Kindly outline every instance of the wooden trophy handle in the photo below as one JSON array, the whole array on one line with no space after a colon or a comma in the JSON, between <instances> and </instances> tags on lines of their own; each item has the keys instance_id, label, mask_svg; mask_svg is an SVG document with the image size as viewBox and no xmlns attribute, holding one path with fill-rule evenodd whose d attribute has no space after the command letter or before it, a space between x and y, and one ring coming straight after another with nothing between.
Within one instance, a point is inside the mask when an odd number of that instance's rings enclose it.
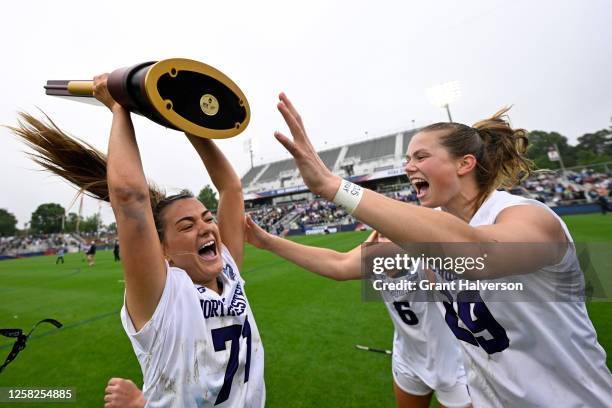
<instances>
[{"instance_id":1,"label":"wooden trophy handle","mask_svg":"<svg viewBox=\"0 0 612 408\"><path fill-rule=\"evenodd\" d=\"M89 80L48 80L46 85L44 86L47 95L60 96L92 97L93 97L93 81Z\"/></svg>"}]
</instances>

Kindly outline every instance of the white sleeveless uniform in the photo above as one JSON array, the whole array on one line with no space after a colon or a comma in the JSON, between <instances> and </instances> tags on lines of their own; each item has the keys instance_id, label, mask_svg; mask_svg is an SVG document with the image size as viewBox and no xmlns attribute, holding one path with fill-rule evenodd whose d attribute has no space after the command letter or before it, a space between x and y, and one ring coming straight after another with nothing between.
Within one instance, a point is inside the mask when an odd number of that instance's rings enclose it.
<instances>
[{"instance_id":1,"label":"white sleeveless uniform","mask_svg":"<svg viewBox=\"0 0 612 408\"><path fill-rule=\"evenodd\" d=\"M265 406L264 363L263 347L255 321L243 288L244 283L238 269L227 248L221 246L221 253L224 264L223 272L218 275L224 287L221 295L194 283L184 270L168 266L165 288L152 318L136 333L124 303L121 313L122 325L129 337L141 367L144 379L143 393L149 407L214 407L218 408L239 407L260 408Z\"/></svg>"},{"instance_id":2,"label":"white sleeveless uniform","mask_svg":"<svg viewBox=\"0 0 612 408\"><path fill-rule=\"evenodd\" d=\"M434 391L439 402L445 406L451 408L468 406L471 402L467 389L465 372L463 364L460 346L438 311L435 303L421 301L417 302L408 302L410 296L399 296L394 302L384 301L394 325L394 336L392 360L392 370L395 383L404 391L413 395L426 395Z\"/></svg>"},{"instance_id":3,"label":"white sleeveless uniform","mask_svg":"<svg viewBox=\"0 0 612 408\"><path fill-rule=\"evenodd\" d=\"M496 294L483 289L477 293L483 302L457 301L458 290L451 292L453 302L437 302L439 309L443 314L448 325L458 338L463 349L470 393L474 407L582 407L596 408L612 406L612 376L606 365L606 353L597 342L595 330L588 316L583 302L555 302L544 299L528 302L511 301L499 302L490 301ZM531 274L525 275L525 288L535 300L542 289L560 275L576 289L584 288L584 279L573 245L570 245L560 264L545 267ZM470 221L471 226L492 225L501 211L509 207L519 205L535 205L545 208L553 214L561 224L569 242L572 238L563 221L549 208L540 202L497 191L489 196ZM448 282L449 275L438 273L437 279Z\"/></svg>"},{"instance_id":4,"label":"white sleeveless uniform","mask_svg":"<svg viewBox=\"0 0 612 408\"><path fill-rule=\"evenodd\" d=\"M394 334L392 358L392 373L395 384L406 393L419 396L427 395L435 391L437 400L443 405L449 408L464 408L471 404L461 350L459 343L442 318L431 296L425 296L417 290L412 291L400 290L384 290L380 292L394 326ZM375 275L375 280L381 280L383 284L401 284L425 279L425 271L420 267L413 271L406 270L393 277L388 274ZM389 243L383 243L388 252Z\"/></svg>"}]
</instances>

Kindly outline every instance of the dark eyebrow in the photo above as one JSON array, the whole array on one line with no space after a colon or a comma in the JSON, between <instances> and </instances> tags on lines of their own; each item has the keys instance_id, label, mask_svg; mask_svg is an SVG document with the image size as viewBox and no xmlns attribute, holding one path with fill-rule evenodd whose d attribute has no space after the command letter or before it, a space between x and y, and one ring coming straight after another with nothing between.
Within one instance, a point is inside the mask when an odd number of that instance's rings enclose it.
<instances>
[{"instance_id":1,"label":"dark eyebrow","mask_svg":"<svg viewBox=\"0 0 612 408\"><path fill-rule=\"evenodd\" d=\"M416 155L420 153L426 152L426 149L420 149L416 151L412 154L415 155ZM410 155L408 154L406 154L406 158L409 159L410 157Z\"/></svg>"},{"instance_id":2,"label":"dark eyebrow","mask_svg":"<svg viewBox=\"0 0 612 408\"><path fill-rule=\"evenodd\" d=\"M176 225L183 221L187 221L194 222L195 220L194 218L190 216L185 216L187 217L180 218L180 219L176 221L175 225Z\"/></svg>"},{"instance_id":3,"label":"dark eyebrow","mask_svg":"<svg viewBox=\"0 0 612 408\"><path fill-rule=\"evenodd\" d=\"M179 224L180 222L185 221L195 222L195 218L191 216L185 216L187 217L183 217L176 221L175 225ZM210 210L205 210L201 215L202 219L203 218L211 212Z\"/></svg>"}]
</instances>

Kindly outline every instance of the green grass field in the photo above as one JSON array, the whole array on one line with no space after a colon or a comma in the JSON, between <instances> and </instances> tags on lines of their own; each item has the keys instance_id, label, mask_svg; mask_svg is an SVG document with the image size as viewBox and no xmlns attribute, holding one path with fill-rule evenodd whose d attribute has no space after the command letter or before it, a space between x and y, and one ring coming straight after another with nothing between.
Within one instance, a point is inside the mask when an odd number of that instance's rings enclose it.
<instances>
[{"instance_id":1,"label":"green grass field","mask_svg":"<svg viewBox=\"0 0 612 408\"><path fill-rule=\"evenodd\" d=\"M265 347L265 376L267 388L267 407L394 407L389 356L355 350L354 345L358 343L380 348L392 348L392 323L382 302L362 302L360 282L335 282L308 273L266 252L248 246L242 273L247 282L246 288ZM80 254L68 254L65 264L55 266L55 257L41 257L0 262L0 328L22 328L27 330L41 318L55 318L65 325L60 331L44 324L34 333L26 348L0 375L0 387L76 387L77 402L60 406L98 407L103 405L103 391L109 378L115 376L131 378L138 384L141 380L140 369L119 319L123 293L121 265L113 262L111 251L99 252L95 267L88 267ZM612 242L612 215L569 216L566 220L577 242L595 241ZM589 303L589 313L598 332L599 340L608 353L612 350L612 302ZM296 241L343 251L358 245L368 234L356 232L322 236L298 237ZM0 336L0 365L10 350L12 340ZM20 408L39 404L19 404Z\"/></svg>"}]
</instances>

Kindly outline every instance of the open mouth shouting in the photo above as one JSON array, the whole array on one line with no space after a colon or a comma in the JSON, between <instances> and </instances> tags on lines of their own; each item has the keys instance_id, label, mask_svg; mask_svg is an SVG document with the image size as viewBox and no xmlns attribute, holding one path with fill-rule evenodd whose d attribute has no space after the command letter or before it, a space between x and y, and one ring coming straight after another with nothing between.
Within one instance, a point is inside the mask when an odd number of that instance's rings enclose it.
<instances>
[{"instance_id":1,"label":"open mouth shouting","mask_svg":"<svg viewBox=\"0 0 612 408\"><path fill-rule=\"evenodd\" d=\"M423 178L418 177L414 177L410 179L410 180L412 184L416 189L417 194L417 198L420 200L428 193L429 189L429 182Z\"/></svg>"},{"instance_id":2,"label":"open mouth shouting","mask_svg":"<svg viewBox=\"0 0 612 408\"><path fill-rule=\"evenodd\" d=\"M206 261L211 261L216 259L217 255L217 247L214 239L208 241L204 243L199 247L198 252L199 257Z\"/></svg>"}]
</instances>

